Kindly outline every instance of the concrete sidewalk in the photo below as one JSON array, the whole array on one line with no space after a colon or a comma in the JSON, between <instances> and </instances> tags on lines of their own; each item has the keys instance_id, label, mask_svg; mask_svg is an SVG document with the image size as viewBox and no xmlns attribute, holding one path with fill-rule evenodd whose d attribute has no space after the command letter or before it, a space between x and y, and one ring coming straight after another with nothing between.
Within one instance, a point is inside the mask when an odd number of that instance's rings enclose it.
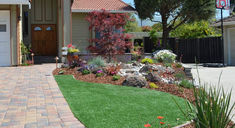
<instances>
[{"instance_id":1,"label":"concrete sidewalk","mask_svg":"<svg viewBox=\"0 0 235 128\"><path fill-rule=\"evenodd\" d=\"M199 66L198 69L200 79L202 84L205 84L209 86L218 86L219 78L222 71L222 75L220 81L220 86L224 86L222 87L226 90L224 91L232 91L232 96L231 100L233 104L235 101L235 67L231 67L215 68L205 67ZM199 80L198 77L198 75L196 66L193 64L187 66L193 67L192 68L192 72L193 76L196 81L197 84ZM235 114L235 110L234 109L233 114ZM233 121L235 121L235 117L234 116Z\"/></svg>"}]
</instances>

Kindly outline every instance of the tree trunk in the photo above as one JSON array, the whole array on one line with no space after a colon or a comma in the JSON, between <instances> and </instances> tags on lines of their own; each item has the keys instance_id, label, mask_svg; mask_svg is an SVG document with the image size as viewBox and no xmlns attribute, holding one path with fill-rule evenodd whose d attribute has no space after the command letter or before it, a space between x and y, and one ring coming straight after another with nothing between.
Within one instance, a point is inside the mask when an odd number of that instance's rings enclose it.
<instances>
[{"instance_id":1,"label":"tree trunk","mask_svg":"<svg viewBox=\"0 0 235 128\"><path fill-rule=\"evenodd\" d=\"M164 50L165 49L167 49L167 44L169 36L169 34L168 30L163 30L162 41Z\"/></svg>"},{"instance_id":2,"label":"tree trunk","mask_svg":"<svg viewBox=\"0 0 235 128\"><path fill-rule=\"evenodd\" d=\"M162 21L163 31L162 40L163 48L166 49L167 47L167 40L169 36L168 26L166 25L168 25L167 22L167 18L164 16L162 16Z\"/></svg>"}]
</instances>

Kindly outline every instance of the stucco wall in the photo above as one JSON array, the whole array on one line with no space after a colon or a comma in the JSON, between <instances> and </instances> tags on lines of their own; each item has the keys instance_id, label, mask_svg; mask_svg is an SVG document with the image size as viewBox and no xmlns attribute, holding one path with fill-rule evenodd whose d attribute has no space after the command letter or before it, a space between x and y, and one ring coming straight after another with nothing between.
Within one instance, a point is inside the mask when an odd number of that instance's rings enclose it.
<instances>
[{"instance_id":1,"label":"stucco wall","mask_svg":"<svg viewBox=\"0 0 235 128\"><path fill-rule=\"evenodd\" d=\"M63 12L64 22L63 26L64 28L63 27L64 35L64 44L66 45L71 43L71 18L72 20L71 15L71 0L63 0L63 5L64 3L63 9L64 7Z\"/></svg>"},{"instance_id":2,"label":"stucco wall","mask_svg":"<svg viewBox=\"0 0 235 128\"><path fill-rule=\"evenodd\" d=\"M72 41L74 45L78 47L81 53L88 53L88 51L86 50L89 45L89 40L91 37L91 32L89 30L89 23L85 20L86 14L87 13L73 13L72 16Z\"/></svg>"},{"instance_id":3,"label":"stucco wall","mask_svg":"<svg viewBox=\"0 0 235 128\"><path fill-rule=\"evenodd\" d=\"M225 62L229 65L233 65L234 67L235 63L235 51L234 53L235 49L235 25L229 25L231 26L227 26L225 27L224 38L225 54ZM230 62L229 64L229 60L230 58Z\"/></svg>"},{"instance_id":4,"label":"stucco wall","mask_svg":"<svg viewBox=\"0 0 235 128\"><path fill-rule=\"evenodd\" d=\"M16 21L17 23L16 14L17 16L16 12L16 8L17 10L16 6L12 6L14 5L10 6L11 10L11 41L12 57L12 65L17 65L17 58L18 60L17 55L17 25Z\"/></svg>"}]
</instances>

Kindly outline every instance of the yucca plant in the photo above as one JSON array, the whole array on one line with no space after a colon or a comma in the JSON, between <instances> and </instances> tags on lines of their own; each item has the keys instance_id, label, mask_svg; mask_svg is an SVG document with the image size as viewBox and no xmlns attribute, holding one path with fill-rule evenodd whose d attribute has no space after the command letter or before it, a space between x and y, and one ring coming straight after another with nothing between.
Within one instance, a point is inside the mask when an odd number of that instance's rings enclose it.
<instances>
[{"instance_id":1,"label":"yucca plant","mask_svg":"<svg viewBox=\"0 0 235 128\"><path fill-rule=\"evenodd\" d=\"M197 128L227 128L229 125L231 121L230 119L235 115L231 115L235 105L235 103L231 103L231 90L227 95L226 93L223 88L224 87L217 87L219 88L213 87L209 87L209 89L208 90L205 86L198 89L194 88L195 104L195 108L196 115L195 124ZM234 126L231 127L234 127L235 125Z\"/></svg>"}]
</instances>

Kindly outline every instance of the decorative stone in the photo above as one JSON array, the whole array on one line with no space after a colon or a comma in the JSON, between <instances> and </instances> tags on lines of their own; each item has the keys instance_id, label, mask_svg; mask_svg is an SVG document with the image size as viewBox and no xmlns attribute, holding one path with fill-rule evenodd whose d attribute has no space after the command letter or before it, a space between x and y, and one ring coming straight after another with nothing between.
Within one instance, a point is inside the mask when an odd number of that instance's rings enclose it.
<instances>
[{"instance_id":1,"label":"decorative stone","mask_svg":"<svg viewBox=\"0 0 235 128\"><path fill-rule=\"evenodd\" d=\"M130 64L122 64L121 68L122 66L122 69L132 69L132 65Z\"/></svg>"},{"instance_id":2,"label":"decorative stone","mask_svg":"<svg viewBox=\"0 0 235 128\"><path fill-rule=\"evenodd\" d=\"M148 81L155 82L160 82L161 81L161 77L156 73L152 72L150 74L149 72L147 76L146 74L146 78Z\"/></svg>"},{"instance_id":3,"label":"decorative stone","mask_svg":"<svg viewBox=\"0 0 235 128\"><path fill-rule=\"evenodd\" d=\"M148 85L147 81L142 77L140 76L136 76L132 75L134 76L128 76L124 82L123 81L122 85L127 86L137 87L141 88L147 86Z\"/></svg>"},{"instance_id":4,"label":"decorative stone","mask_svg":"<svg viewBox=\"0 0 235 128\"><path fill-rule=\"evenodd\" d=\"M166 69L167 74L168 73L173 74L175 71L173 68L169 67Z\"/></svg>"},{"instance_id":5,"label":"decorative stone","mask_svg":"<svg viewBox=\"0 0 235 128\"><path fill-rule=\"evenodd\" d=\"M153 71L157 70L155 68L154 69L152 65L146 65L142 67L139 71L140 73L144 73L152 71Z\"/></svg>"}]
</instances>

